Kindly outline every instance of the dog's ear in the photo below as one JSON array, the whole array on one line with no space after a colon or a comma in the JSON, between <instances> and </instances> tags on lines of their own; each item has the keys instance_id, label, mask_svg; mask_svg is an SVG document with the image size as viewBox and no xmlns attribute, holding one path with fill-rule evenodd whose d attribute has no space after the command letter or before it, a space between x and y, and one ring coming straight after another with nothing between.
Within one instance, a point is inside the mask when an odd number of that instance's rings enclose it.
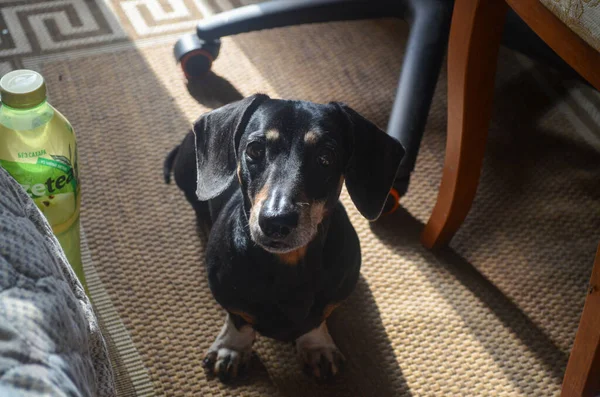
<instances>
[{"instance_id":1,"label":"dog's ear","mask_svg":"<svg viewBox=\"0 0 600 397\"><path fill-rule=\"evenodd\" d=\"M224 191L234 181L237 162L237 149L242 134L252 115L259 105L270 97L263 94L257 94L247 98L234 102L202 115L194 124L193 129L195 140L197 175L196 195L200 201L206 201L215 197Z\"/></svg>"},{"instance_id":2,"label":"dog's ear","mask_svg":"<svg viewBox=\"0 0 600 397\"><path fill-rule=\"evenodd\" d=\"M349 155L344 172L347 189L353 202L361 214L369 220L375 220L380 216L393 183L398 169L405 152L401 144L351 108L344 104L335 102L334 104L340 111L348 124L345 130Z\"/></svg>"}]
</instances>

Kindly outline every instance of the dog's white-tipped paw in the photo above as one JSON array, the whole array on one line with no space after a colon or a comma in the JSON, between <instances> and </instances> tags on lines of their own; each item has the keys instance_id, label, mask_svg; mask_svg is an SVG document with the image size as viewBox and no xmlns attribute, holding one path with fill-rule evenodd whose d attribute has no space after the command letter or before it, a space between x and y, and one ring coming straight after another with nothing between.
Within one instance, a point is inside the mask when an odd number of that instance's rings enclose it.
<instances>
[{"instance_id":1,"label":"dog's white-tipped paw","mask_svg":"<svg viewBox=\"0 0 600 397\"><path fill-rule=\"evenodd\" d=\"M300 357L304 364L304 371L308 374L314 376L317 380L326 381L337 375L341 370L345 362L345 359L342 353L334 346L330 347L326 347L310 349L304 349L299 352Z\"/></svg>"},{"instance_id":2,"label":"dog's white-tipped paw","mask_svg":"<svg viewBox=\"0 0 600 397\"><path fill-rule=\"evenodd\" d=\"M326 325L322 322L321 326L300 337L296 342L296 346L300 360L303 362L305 372L313 376L318 380L323 381L329 380L341 371L345 362L345 358L336 346L328 332Z\"/></svg>"},{"instance_id":3,"label":"dog's white-tipped paw","mask_svg":"<svg viewBox=\"0 0 600 397\"><path fill-rule=\"evenodd\" d=\"M252 355L252 349L240 350L234 350L226 347L222 347L215 351L210 349L203 361L204 368L216 375L222 382L226 382L237 377L242 372L246 369Z\"/></svg>"},{"instance_id":4,"label":"dog's white-tipped paw","mask_svg":"<svg viewBox=\"0 0 600 397\"><path fill-rule=\"evenodd\" d=\"M225 323L220 333L209 349L203 361L204 368L211 373L219 377L222 382L226 382L237 377L240 373L248 364L252 356L252 346L256 337L256 332L249 326L245 326L238 330L233 323L228 315Z\"/></svg>"}]
</instances>

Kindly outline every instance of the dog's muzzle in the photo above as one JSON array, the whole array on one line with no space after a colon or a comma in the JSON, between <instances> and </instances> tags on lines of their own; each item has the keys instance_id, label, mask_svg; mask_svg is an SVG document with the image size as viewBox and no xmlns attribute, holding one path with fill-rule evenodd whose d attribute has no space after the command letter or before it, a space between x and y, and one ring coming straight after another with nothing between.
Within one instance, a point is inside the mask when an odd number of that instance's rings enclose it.
<instances>
[{"instance_id":1,"label":"dog's muzzle","mask_svg":"<svg viewBox=\"0 0 600 397\"><path fill-rule=\"evenodd\" d=\"M268 200L262 207L260 212L258 221L260 228L264 235L270 239L277 240L282 240L289 236L292 231L298 226L299 218L299 213L293 204L289 200L281 199L276 205L272 204L274 200Z\"/></svg>"}]
</instances>

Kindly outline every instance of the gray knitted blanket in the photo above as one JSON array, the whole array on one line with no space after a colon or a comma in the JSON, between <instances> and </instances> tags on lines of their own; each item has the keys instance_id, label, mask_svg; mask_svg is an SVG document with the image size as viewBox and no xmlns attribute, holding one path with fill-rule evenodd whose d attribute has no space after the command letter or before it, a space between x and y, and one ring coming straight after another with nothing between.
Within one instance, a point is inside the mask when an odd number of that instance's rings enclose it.
<instances>
[{"instance_id":1,"label":"gray knitted blanket","mask_svg":"<svg viewBox=\"0 0 600 397\"><path fill-rule=\"evenodd\" d=\"M20 186L0 167L0 396L115 396L114 381L106 346L91 305L44 217Z\"/></svg>"}]
</instances>

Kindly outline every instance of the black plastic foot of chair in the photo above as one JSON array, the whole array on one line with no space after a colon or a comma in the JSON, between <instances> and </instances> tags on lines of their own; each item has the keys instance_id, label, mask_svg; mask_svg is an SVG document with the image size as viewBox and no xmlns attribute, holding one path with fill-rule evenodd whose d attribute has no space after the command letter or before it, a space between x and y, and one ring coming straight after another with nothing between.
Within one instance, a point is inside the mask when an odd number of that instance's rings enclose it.
<instances>
[{"instance_id":1,"label":"black plastic foot of chair","mask_svg":"<svg viewBox=\"0 0 600 397\"><path fill-rule=\"evenodd\" d=\"M198 79L204 76L210 71L212 64L219 54L220 48L220 40L202 40L195 34L190 34L181 37L176 43L174 47L174 54L176 61L180 64L185 76L189 79Z\"/></svg>"}]
</instances>

